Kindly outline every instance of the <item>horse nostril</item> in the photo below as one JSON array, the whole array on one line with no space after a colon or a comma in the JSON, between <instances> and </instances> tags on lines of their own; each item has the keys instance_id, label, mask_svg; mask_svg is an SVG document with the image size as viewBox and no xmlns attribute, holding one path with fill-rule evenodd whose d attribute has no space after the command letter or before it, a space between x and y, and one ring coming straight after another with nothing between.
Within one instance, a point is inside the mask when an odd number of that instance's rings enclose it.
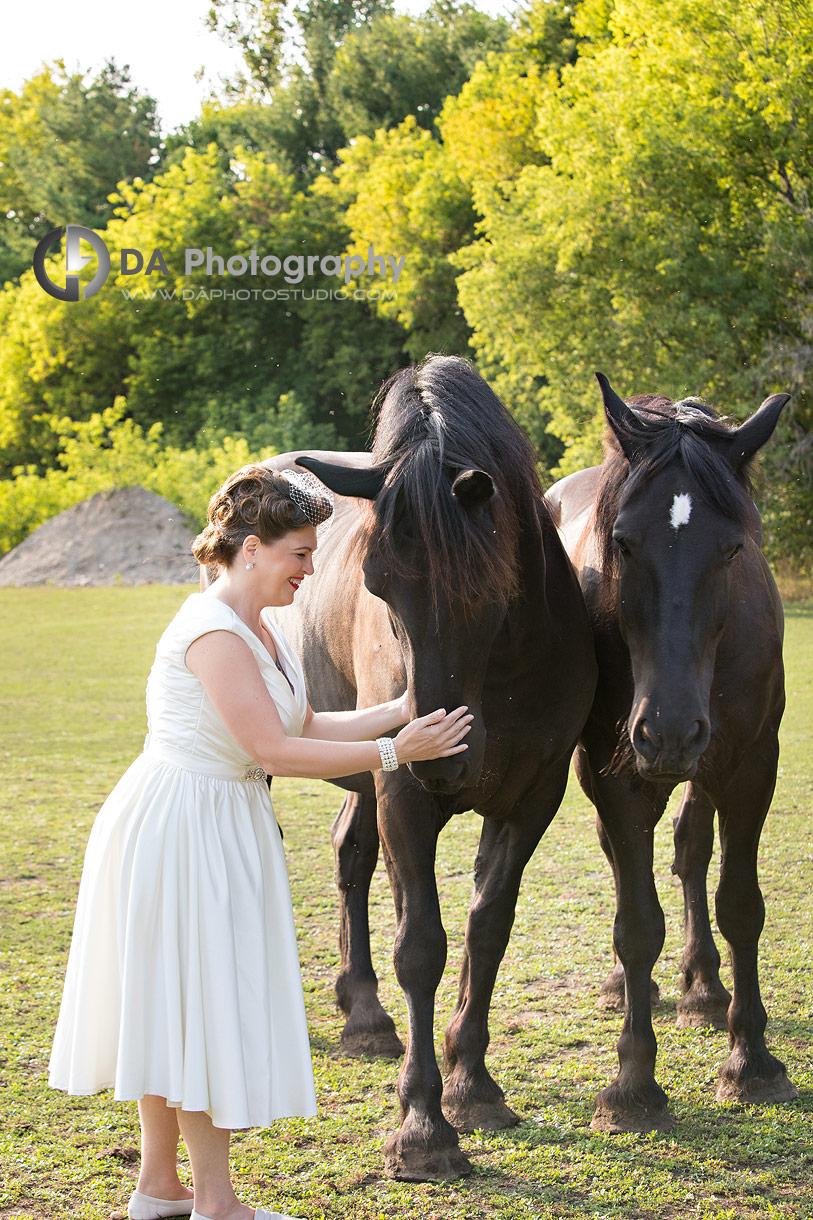
<instances>
[{"instance_id":1,"label":"horse nostril","mask_svg":"<svg viewBox=\"0 0 813 1220\"><path fill-rule=\"evenodd\" d=\"M652 760L655 756L657 752L657 748L651 732L645 720L639 719L633 727L632 736L632 744L636 751L648 760Z\"/></svg>"},{"instance_id":2,"label":"horse nostril","mask_svg":"<svg viewBox=\"0 0 813 1220\"><path fill-rule=\"evenodd\" d=\"M710 734L708 722L701 719L697 719L691 729L686 735L682 743L683 748L695 749L700 748L704 749L708 741Z\"/></svg>"}]
</instances>

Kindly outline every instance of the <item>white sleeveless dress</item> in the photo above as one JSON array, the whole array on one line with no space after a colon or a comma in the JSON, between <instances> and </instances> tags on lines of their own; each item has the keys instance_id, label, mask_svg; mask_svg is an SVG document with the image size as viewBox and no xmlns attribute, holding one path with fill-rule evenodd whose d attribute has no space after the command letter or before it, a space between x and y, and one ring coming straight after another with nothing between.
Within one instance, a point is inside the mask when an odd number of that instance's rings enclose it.
<instances>
[{"instance_id":1,"label":"white sleeveless dress","mask_svg":"<svg viewBox=\"0 0 813 1220\"><path fill-rule=\"evenodd\" d=\"M288 878L281 838L262 771L226 731L198 679L184 665L190 642L214 629L234 632L249 644L289 736L301 735L307 707L303 668L278 627L263 613L291 686L261 643L230 608L207 593L189 597L160 639L147 686L148 735L144 751L125 773L97 815L87 847L59 1018L51 1057L49 1084L73 1094L88 1094L113 1086L117 1100L135 1100L152 1093L185 1110L208 1112L215 1126L236 1129L266 1125L279 1117L317 1113Z\"/></svg>"}]
</instances>

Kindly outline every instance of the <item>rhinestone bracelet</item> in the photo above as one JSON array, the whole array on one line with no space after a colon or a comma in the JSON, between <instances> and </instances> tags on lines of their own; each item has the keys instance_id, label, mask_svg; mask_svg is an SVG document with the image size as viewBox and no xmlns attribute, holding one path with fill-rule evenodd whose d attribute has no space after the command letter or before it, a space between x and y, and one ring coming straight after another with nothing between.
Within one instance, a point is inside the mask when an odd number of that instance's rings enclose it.
<instances>
[{"instance_id":1,"label":"rhinestone bracelet","mask_svg":"<svg viewBox=\"0 0 813 1220\"><path fill-rule=\"evenodd\" d=\"M393 740L387 737L381 737L375 740L379 751L383 770L388 771L393 771L398 770L399 764Z\"/></svg>"}]
</instances>

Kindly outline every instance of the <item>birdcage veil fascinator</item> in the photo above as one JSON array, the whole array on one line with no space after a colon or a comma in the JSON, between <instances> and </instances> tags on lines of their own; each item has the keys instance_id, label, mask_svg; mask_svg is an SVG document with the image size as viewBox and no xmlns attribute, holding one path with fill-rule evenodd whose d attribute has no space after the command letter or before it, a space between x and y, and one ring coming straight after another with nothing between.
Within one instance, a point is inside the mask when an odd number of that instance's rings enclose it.
<instances>
[{"instance_id":1,"label":"birdcage veil fascinator","mask_svg":"<svg viewBox=\"0 0 813 1220\"><path fill-rule=\"evenodd\" d=\"M311 524L318 529L320 538L332 522L334 508L334 495L315 475L308 471L283 470L281 473L288 483L290 497L306 516Z\"/></svg>"}]
</instances>

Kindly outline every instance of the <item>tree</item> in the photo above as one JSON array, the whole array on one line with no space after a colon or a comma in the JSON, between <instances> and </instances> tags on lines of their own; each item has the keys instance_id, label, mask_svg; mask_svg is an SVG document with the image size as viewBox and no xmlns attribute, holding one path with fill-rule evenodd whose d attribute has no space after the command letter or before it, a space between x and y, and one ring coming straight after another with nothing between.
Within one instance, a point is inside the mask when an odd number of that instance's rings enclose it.
<instances>
[{"instance_id":1,"label":"tree","mask_svg":"<svg viewBox=\"0 0 813 1220\"><path fill-rule=\"evenodd\" d=\"M379 313L399 320L407 332L406 348L417 360L433 349L469 354L470 328L461 310L457 292L457 251L475 241L478 219L494 190L499 191L530 162L542 159L535 138L536 100L545 75L573 57L575 47L567 6L549 3L538 17L531 13L507 39L503 25L480 26L487 19L467 5L435 6L422 22L410 22L436 50L427 58L421 42L416 42L440 94L441 82L449 79L460 92L447 96L436 123L431 108L419 109L397 126L358 138L341 153L336 178L352 234L351 251L361 253L371 245L405 257L396 301L380 300ZM388 90L392 62L402 62L405 89L421 86L409 55L389 48L381 32L408 46L400 25L411 20L382 18L347 40L337 56L337 69L361 47L381 46L379 55L369 55L370 70L383 78L379 96L357 64L347 75L367 109L356 111L356 121L368 126L397 112L384 109L393 97ZM527 410L514 382L508 400L542 450L553 451L535 404ZM510 333L511 319L502 319L506 333ZM506 49L487 51L489 43Z\"/></svg>"},{"instance_id":2,"label":"tree","mask_svg":"<svg viewBox=\"0 0 813 1220\"><path fill-rule=\"evenodd\" d=\"M165 441L181 447L212 444L220 434L244 435L254 445L273 446L299 435L299 443L327 447L344 442L356 448L366 429L369 401L374 388L404 360L399 326L375 315L364 293L346 294L344 274L333 275L349 235L333 202L304 195L278 165L238 147L225 171L218 148L201 153L192 150L149 183L138 180L121 186L114 216L104 233L113 268L106 284L92 297L70 306L43 293L30 271L0 294L0 469L6 475L21 464L46 468L57 452L53 419L84 420L108 408L121 395L129 417L145 430L160 421ZM123 250L140 252L144 265L135 275L118 274ZM213 253L211 269L186 264L187 249ZM263 274L258 260L266 255L294 262ZM244 257L246 266L229 271L226 262ZM334 265L323 271L320 260L330 254ZM154 250L162 259L147 272ZM255 274L249 267L252 250L257 252ZM126 260L135 271L138 256L130 253Z\"/></svg>"},{"instance_id":3,"label":"tree","mask_svg":"<svg viewBox=\"0 0 813 1220\"><path fill-rule=\"evenodd\" d=\"M57 61L24 84L18 96L9 90L0 91L0 283L17 278L30 265L37 242L54 227L68 223L103 229L112 213L109 197L121 180L152 177L160 163L160 145L154 99L131 87L128 72L109 62L96 77L88 79L79 73L67 74L63 61Z\"/></svg>"},{"instance_id":4,"label":"tree","mask_svg":"<svg viewBox=\"0 0 813 1220\"><path fill-rule=\"evenodd\" d=\"M227 94L243 98L254 95L259 101L268 101L281 78L283 53L286 35L285 0L213 0L205 21L209 29L218 34L227 45L240 49L245 60L246 72L227 84Z\"/></svg>"},{"instance_id":5,"label":"tree","mask_svg":"<svg viewBox=\"0 0 813 1220\"><path fill-rule=\"evenodd\" d=\"M389 271L379 279L383 286L393 286L394 300L383 296L376 305L380 316L396 319L405 330L405 347L414 360L422 359L429 350L465 354L468 349L468 330L456 301L455 270L448 256L473 236L474 215L469 192L440 143L411 116L393 130L377 132L374 138L360 137L351 148L343 151L335 189L324 186L324 193L334 193L346 206L346 219L352 235L348 251L363 258L370 248L404 263L396 281Z\"/></svg>"},{"instance_id":6,"label":"tree","mask_svg":"<svg viewBox=\"0 0 813 1220\"><path fill-rule=\"evenodd\" d=\"M373 20L350 31L336 52L326 91L345 137L373 136L378 129L390 130L412 115L419 126L431 131L447 97L456 95L481 59L503 47L509 32L507 22L484 15L470 3L435 3L423 15L416 17L380 12Z\"/></svg>"},{"instance_id":7,"label":"tree","mask_svg":"<svg viewBox=\"0 0 813 1220\"><path fill-rule=\"evenodd\" d=\"M346 136L327 97L327 87L337 49L349 31L372 20L374 14L391 10L392 0L309 0L304 4L287 4L282 0L213 0L208 23L230 43L243 49L247 71L226 87L230 102L260 102L265 110L263 151L282 162L296 175L298 185L305 186L326 164L332 163ZM198 148L211 139L216 116L211 107L202 124L191 124L184 134L187 142Z\"/></svg>"},{"instance_id":8,"label":"tree","mask_svg":"<svg viewBox=\"0 0 813 1220\"><path fill-rule=\"evenodd\" d=\"M446 97L459 89L481 57L504 44L509 28L506 21L482 14L473 4L450 0L437 0L421 17L393 14L391 0L318 0L291 8L258 0L217 0L214 12L227 13L240 32L228 36L249 50L274 20L288 31L272 71L252 72L233 85L229 95L233 104L239 94L240 108L207 106L201 119L184 130L183 139L197 148L238 135L246 147L256 148L284 164L302 188L338 163L339 151L361 135L371 136L380 128L393 128L411 114L421 126L431 130ZM270 10L263 26L261 13Z\"/></svg>"},{"instance_id":9,"label":"tree","mask_svg":"<svg viewBox=\"0 0 813 1220\"><path fill-rule=\"evenodd\" d=\"M723 0L711 7L696 0L616 0L577 8L573 25L580 47L576 63L546 77L535 103L536 160L480 198L484 215L481 239L461 255L460 297L479 357L507 385L536 380L539 407L566 451L561 472L596 460L600 451L601 415L591 373L596 367L610 373L621 391L704 395L728 412L747 413L767 390L786 386L793 352L798 358L806 342L804 320L810 316L813 233L810 206L811 170L810 81L813 68L813 12L809 4ZM788 425L798 427L810 410L800 392ZM797 388L809 387L809 367L797 377Z\"/></svg>"}]
</instances>

